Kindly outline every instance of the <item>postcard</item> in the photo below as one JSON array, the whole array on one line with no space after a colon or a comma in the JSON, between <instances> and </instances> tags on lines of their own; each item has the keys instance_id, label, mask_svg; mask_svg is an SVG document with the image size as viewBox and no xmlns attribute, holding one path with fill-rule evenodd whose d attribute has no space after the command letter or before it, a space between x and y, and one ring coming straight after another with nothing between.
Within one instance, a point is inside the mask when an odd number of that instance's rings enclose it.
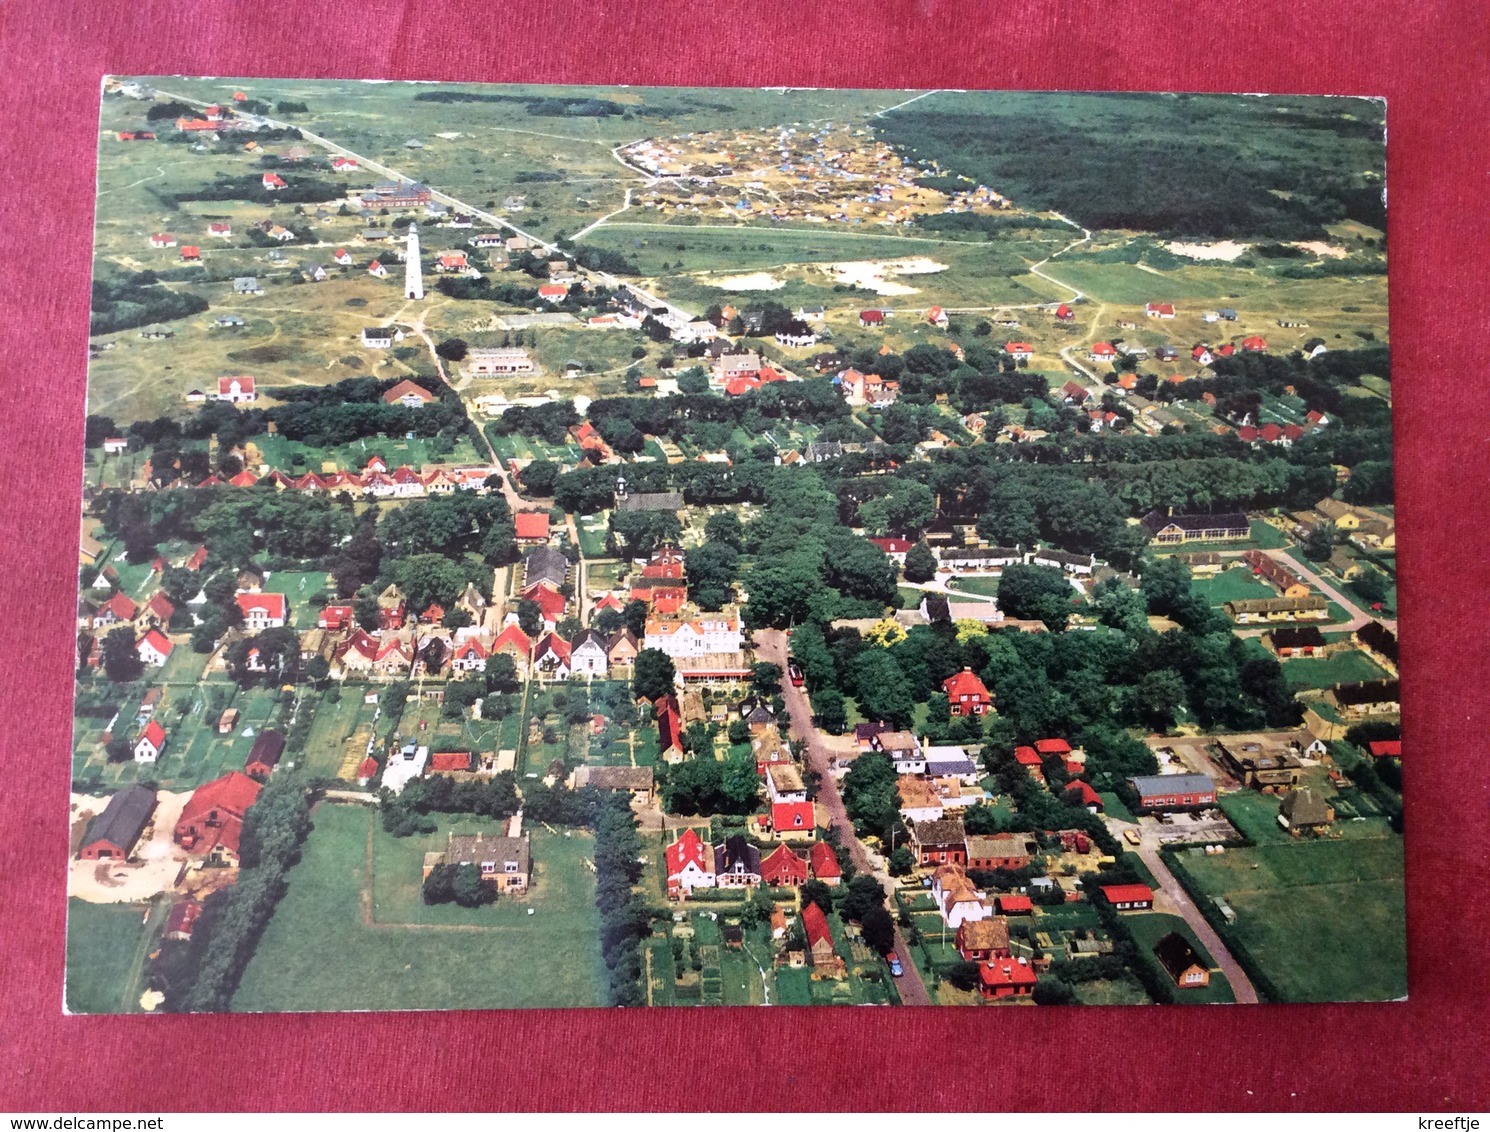
<instances>
[{"instance_id":1,"label":"postcard","mask_svg":"<svg viewBox=\"0 0 1490 1132\"><path fill-rule=\"evenodd\" d=\"M132 76L107 79L102 90L80 550L65 1008L75 1013L749 1005L1116 1005L1395 1000L1407 995L1385 198L1385 105L1372 98L880 90L616 88Z\"/></svg>"}]
</instances>

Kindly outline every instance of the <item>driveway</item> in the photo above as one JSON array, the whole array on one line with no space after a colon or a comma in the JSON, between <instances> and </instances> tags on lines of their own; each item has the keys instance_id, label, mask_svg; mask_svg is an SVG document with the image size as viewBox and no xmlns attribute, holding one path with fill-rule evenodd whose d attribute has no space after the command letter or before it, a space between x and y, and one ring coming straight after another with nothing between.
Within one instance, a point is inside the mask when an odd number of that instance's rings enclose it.
<instances>
[{"instance_id":1,"label":"driveway","mask_svg":"<svg viewBox=\"0 0 1490 1132\"><path fill-rule=\"evenodd\" d=\"M1160 853L1146 845L1135 851L1152 874L1175 913L1181 916L1227 978L1232 988L1235 1001L1241 1004L1256 1004L1259 1000L1255 989L1246 974L1179 883L1168 869Z\"/></svg>"}]
</instances>

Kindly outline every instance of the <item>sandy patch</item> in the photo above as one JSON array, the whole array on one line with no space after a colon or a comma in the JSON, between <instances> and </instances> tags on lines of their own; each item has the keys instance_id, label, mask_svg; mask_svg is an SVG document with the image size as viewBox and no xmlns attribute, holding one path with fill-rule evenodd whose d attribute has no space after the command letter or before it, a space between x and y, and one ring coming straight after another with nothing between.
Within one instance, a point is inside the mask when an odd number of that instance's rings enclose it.
<instances>
[{"instance_id":1,"label":"sandy patch","mask_svg":"<svg viewBox=\"0 0 1490 1132\"><path fill-rule=\"evenodd\" d=\"M1308 251L1320 257L1337 259L1346 258L1348 253L1345 248L1329 244L1322 241L1311 241L1309 242L1294 242L1292 246Z\"/></svg>"},{"instance_id":2,"label":"sandy patch","mask_svg":"<svg viewBox=\"0 0 1490 1132\"><path fill-rule=\"evenodd\" d=\"M191 792L163 792L158 795L156 808L145 837L135 848L133 857L129 862L72 860L69 865L68 895L93 903L131 903L144 901L160 893L174 890L176 880L188 856L173 840L174 828ZM84 823L103 810L108 798L73 794L71 798L71 821Z\"/></svg>"},{"instance_id":3,"label":"sandy patch","mask_svg":"<svg viewBox=\"0 0 1490 1132\"><path fill-rule=\"evenodd\" d=\"M918 289L904 284L891 281L890 276L930 274L948 270L946 265L923 256L900 260L839 262L822 265L820 269L832 278L834 283L864 288L881 295L905 295L918 293Z\"/></svg>"},{"instance_id":4,"label":"sandy patch","mask_svg":"<svg viewBox=\"0 0 1490 1132\"><path fill-rule=\"evenodd\" d=\"M706 285L723 289L738 291L750 291L775 290L784 287L784 281L766 272L758 272L749 274L728 277L712 282L706 281Z\"/></svg>"},{"instance_id":5,"label":"sandy patch","mask_svg":"<svg viewBox=\"0 0 1490 1132\"><path fill-rule=\"evenodd\" d=\"M1248 250L1249 245L1232 241L1224 241L1210 244L1172 242L1167 245L1167 249L1173 254L1197 260L1212 260L1232 262Z\"/></svg>"}]
</instances>

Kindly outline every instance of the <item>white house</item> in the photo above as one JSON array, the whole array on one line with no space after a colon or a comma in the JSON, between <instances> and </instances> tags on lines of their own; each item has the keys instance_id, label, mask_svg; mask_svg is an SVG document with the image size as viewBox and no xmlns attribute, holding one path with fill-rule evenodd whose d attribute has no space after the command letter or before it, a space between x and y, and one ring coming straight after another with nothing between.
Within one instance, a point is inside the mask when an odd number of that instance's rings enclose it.
<instances>
[{"instance_id":1,"label":"white house","mask_svg":"<svg viewBox=\"0 0 1490 1132\"><path fill-rule=\"evenodd\" d=\"M743 640L738 615L733 613L717 613L686 620L651 618L646 623L643 648L660 650L674 659L706 656L712 654L740 652Z\"/></svg>"},{"instance_id":2,"label":"white house","mask_svg":"<svg viewBox=\"0 0 1490 1132\"><path fill-rule=\"evenodd\" d=\"M254 632L269 628L283 627L287 620L287 599L284 594L244 592L236 595L236 602L243 615L243 627Z\"/></svg>"},{"instance_id":3,"label":"white house","mask_svg":"<svg viewBox=\"0 0 1490 1132\"><path fill-rule=\"evenodd\" d=\"M218 390L216 399L234 404L251 403L257 399L255 378L251 376L234 376L218 378Z\"/></svg>"},{"instance_id":4,"label":"white house","mask_svg":"<svg viewBox=\"0 0 1490 1132\"><path fill-rule=\"evenodd\" d=\"M772 804L803 803L807 801L806 787L802 777L796 766L790 763L776 763L766 767L766 788Z\"/></svg>"},{"instance_id":5,"label":"white house","mask_svg":"<svg viewBox=\"0 0 1490 1132\"><path fill-rule=\"evenodd\" d=\"M155 763L163 752L166 741L166 732L159 723L152 721L147 723L137 738L133 748L134 761L141 763Z\"/></svg>"},{"instance_id":6,"label":"white house","mask_svg":"<svg viewBox=\"0 0 1490 1132\"><path fill-rule=\"evenodd\" d=\"M597 632L586 628L571 641L570 668L571 673L603 678L608 675L609 662L605 639Z\"/></svg>"}]
</instances>

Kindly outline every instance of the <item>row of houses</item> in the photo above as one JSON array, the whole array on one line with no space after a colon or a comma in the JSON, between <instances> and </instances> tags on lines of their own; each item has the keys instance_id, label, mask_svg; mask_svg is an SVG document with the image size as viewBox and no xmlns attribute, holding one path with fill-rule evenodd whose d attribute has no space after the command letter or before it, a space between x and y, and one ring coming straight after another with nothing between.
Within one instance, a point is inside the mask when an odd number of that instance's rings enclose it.
<instances>
[{"instance_id":1,"label":"row of houses","mask_svg":"<svg viewBox=\"0 0 1490 1132\"><path fill-rule=\"evenodd\" d=\"M296 477L274 468L261 475L245 470L227 478L214 473L197 483L197 487L245 487L270 486L280 491L293 490L308 494L343 492L358 493L376 498L418 498L430 495L451 494L460 489L486 494L490 489L487 481L500 471L495 467L484 465L439 467L422 472L406 465L390 469L381 457L373 456L361 471L306 472Z\"/></svg>"}]
</instances>

